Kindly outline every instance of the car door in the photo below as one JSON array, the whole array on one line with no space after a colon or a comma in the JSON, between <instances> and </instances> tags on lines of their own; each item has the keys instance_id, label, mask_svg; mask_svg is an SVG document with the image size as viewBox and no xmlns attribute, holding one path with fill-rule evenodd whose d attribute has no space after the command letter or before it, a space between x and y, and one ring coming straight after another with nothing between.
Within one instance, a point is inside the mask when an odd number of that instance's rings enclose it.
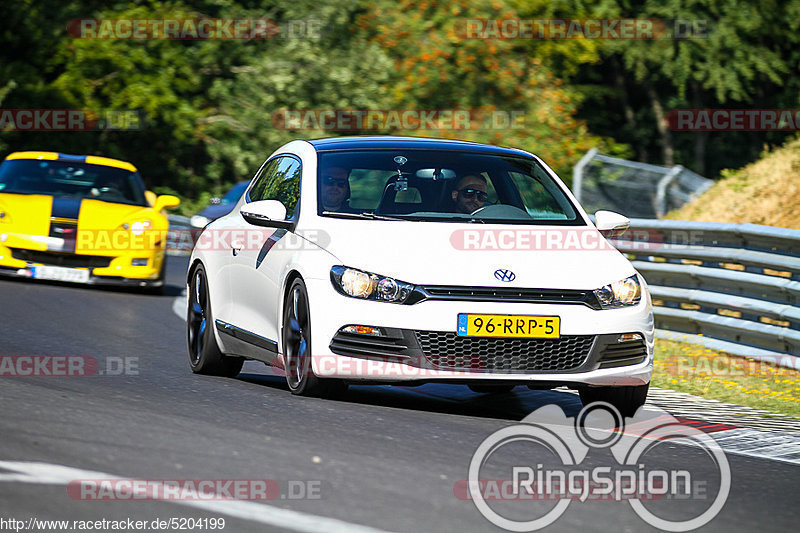
<instances>
[{"instance_id":1,"label":"car door","mask_svg":"<svg viewBox=\"0 0 800 533\"><path fill-rule=\"evenodd\" d=\"M241 217L244 233L233 240L231 275L232 294L236 300L235 324L238 329L237 336L255 346L268 358L273 355L269 352L277 350L280 294L280 277L284 267L293 252L280 244L292 237L286 229L264 227L250 224ZM267 163L245 196L245 203L267 199L281 201L287 208L286 220L295 220L298 213L301 173L301 162L297 157L289 155L278 155Z\"/></svg>"}]
</instances>

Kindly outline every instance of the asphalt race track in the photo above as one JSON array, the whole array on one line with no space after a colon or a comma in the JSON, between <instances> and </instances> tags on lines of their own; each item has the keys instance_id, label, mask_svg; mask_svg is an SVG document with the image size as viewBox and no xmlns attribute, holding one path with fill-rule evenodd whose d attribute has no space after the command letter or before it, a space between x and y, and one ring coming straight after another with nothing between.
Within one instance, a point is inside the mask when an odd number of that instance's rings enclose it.
<instances>
[{"instance_id":1,"label":"asphalt race track","mask_svg":"<svg viewBox=\"0 0 800 533\"><path fill-rule=\"evenodd\" d=\"M471 458L481 442L495 431L515 424L540 407L556 403L571 417L582 408L576 395L559 391L532 391L519 386L510 394L480 395L461 386L430 384L419 387L353 387L337 401L293 397L282 380L260 363L248 362L238 379L193 376L187 362L184 323L172 310L183 288L186 257L169 257L166 296L61 284L0 279L0 356L80 356L99 365L92 376L0 376L0 520L96 520L196 518L225 518L225 531L500 531L481 514L473 503L456 495L467 477ZM731 474L730 494L723 508L703 529L713 531L796 531L800 516L797 499L800 488L800 427L743 427L761 439L769 437L780 440L760 455L745 448L726 454ZM267 480L279 490L266 500L92 501L75 493L75 480L116 478L152 480ZM628 502L574 501L547 531L657 531L636 514ZM679 442L656 446L648 460L666 469L684 468L696 476L714 477L713 466L699 449ZM552 455L536 456L532 447L508 447L497 461L532 465L552 463ZM694 424L713 432L736 430L722 412L695 409ZM666 512L670 520L699 514L710 502L692 498ZM591 453L588 464L595 466L614 462L609 452ZM518 506L508 513L524 515L519 502L500 502L500 506Z\"/></svg>"}]
</instances>

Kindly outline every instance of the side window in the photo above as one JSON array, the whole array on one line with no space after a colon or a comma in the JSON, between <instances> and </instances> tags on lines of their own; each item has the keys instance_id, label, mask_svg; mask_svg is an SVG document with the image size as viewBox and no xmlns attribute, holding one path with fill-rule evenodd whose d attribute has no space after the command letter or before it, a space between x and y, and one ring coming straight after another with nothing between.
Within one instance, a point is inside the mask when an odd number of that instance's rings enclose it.
<instances>
[{"instance_id":1,"label":"side window","mask_svg":"<svg viewBox=\"0 0 800 533\"><path fill-rule=\"evenodd\" d=\"M248 199L251 201L255 201L263 199L269 177L273 174L276 167L279 162L279 157L270 161L265 165L262 168L254 180L253 185L248 192Z\"/></svg>"},{"instance_id":2,"label":"side window","mask_svg":"<svg viewBox=\"0 0 800 533\"><path fill-rule=\"evenodd\" d=\"M267 200L267 199L280 201L287 207L287 219L291 219L296 213L299 199L301 175L301 164L297 159L287 156L278 156L266 164L255 181L248 194L250 201Z\"/></svg>"}]
</instances>

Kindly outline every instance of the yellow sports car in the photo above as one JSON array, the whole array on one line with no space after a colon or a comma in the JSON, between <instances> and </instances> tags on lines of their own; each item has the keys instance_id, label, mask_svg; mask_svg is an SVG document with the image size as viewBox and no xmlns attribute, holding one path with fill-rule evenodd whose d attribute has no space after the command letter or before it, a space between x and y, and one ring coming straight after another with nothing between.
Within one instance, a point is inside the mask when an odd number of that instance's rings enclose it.
<instances>
[{"instance_id":1,"label":"yellow sports car","mask_svg":"<svg viewBox=\"0 0 800 533\"><path fill-rule=\"evenodd\" d=\"M180 199L170 195L157 196L146 190L136 168L128 162L97 156L80 156L49 152L14 152L0 164L0 274L33 278L94 284L117 284L159 290L164 282L165 249L168 223L164 210L179 205Z\"/></svg>"}]
</instances>

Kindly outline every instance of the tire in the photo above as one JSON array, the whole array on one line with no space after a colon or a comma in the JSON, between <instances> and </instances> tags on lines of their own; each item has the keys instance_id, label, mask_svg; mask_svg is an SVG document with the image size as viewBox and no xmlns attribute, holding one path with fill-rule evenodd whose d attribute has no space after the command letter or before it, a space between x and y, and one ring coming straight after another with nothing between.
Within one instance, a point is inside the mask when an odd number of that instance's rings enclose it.
<instances>
[{"instance_id":1,"label":"tire","mask_svg":"<svg viewBox=\"0 0 800 533\"><path fill-rule=\"evenodd\" d=\"M282 344L287 384L292 394L302 396L330 397L347 389L347 385L340 380L318 378L314 373L311 363L312 353L310 310L306 286L301 278L296 278L291 284L284 304L282 336Z\"/></svg>"},{"instance_id":2,"label":"tire","mask_svg":"<svg viewBox=\"0 0 800 533\"><path fill-rule=\"evenodd\" d=\"M218 345L213 332L214 322L208 290L206 274L203 265L198 265L193 272L189 289L189 298L187 314L187 339L189 358L191 368L194 373L227 377L234 377L239 374L244 362L243 358L224 355Z\"/></svg>"},{"instance_id":3,"label":"tire","mask_svg":"<svg viewBox=\"0 0 800 533\"><path fill-rule=\"evenodd\" d=\"M635 386L603 387L587 387L580 390L580 397L583 404L585 406L595 402L607 402L616 408L623 417L632 417L641 406L645 403L649 388L649 383L645 385Z\"/></svg>"},{"instance_id":4,"label":"tire","mask_svg":"<svg viewBox=\"0 0 800 533\"><path fill-rule=\"evenodd\" d=\"M499 394L510 393L514 389L515 385L509 384L471 384L468 385L469 389L476 393L493 394Z\"/></svg>"}]
</instances>

